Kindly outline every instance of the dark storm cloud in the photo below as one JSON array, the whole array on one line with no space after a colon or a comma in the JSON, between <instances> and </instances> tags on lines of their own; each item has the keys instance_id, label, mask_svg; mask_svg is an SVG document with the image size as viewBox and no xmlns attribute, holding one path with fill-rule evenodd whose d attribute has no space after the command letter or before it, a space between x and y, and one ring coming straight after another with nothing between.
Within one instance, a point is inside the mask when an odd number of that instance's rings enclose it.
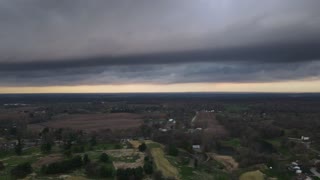
<instances>
[{"instance_id":1,"label":"dark storm cloud","mask_svg":"<svg viewBox=\"0 0 320 180\"><path fill-rule=\"evenodd\" d=\"M282 63L286 62L289 63L294 62L311 61L316 59L320 59L320 42L312 42L293 44L270 44L252 47L240 47L209 50L199 50L180 52L168 52L136 55L118 56L86 57L83 58L56 60L28 62L0 62L0 70L7 71L34 70L47 70L69 68L94 67L98 66L127 65L165 64L177 64L181 63L204 62L243 62L260 63L266 61L270 63Z\"/></svg>"},{"instance_id":2,"label":"dark storm cloud","mask_svg":"<svg viewBox=\"0 0 320 180\"><path fill-rule=\"evenodd\" d=\"M269 82L289 80L297 80L306 78L311 79L315 79L320 77L320 61L310 61L312 62L278 63L274 64L266 63L255 64L251 63L197 63L175 64L168 65L164 64L120 66L104 66L87 68L87 67L68 69L68 68L49 71L45 70L38 70L32 71L28 70L22 71L9 71L0 73L0 85L7 86L22 86L31 85L36 86L59 85L87 85L110 84L145 83L167 84L174 83L207 82Z\"/></svg>"},{"instance_id":3,"label":"dark storm cloud","mask_svg":"<svg viewBox=\"0 0 320 180\"><path fill-rule=\"evenodd\" d=\"M258 82L290 80L308 78L319 78L318 72L320 56L320 14L318 10L320 1L314 0L305 1L297 0L275 0L260 2L252 0L241 1L231 0L220 0L216 1L206 0L164 0L160 1L140 0L112 0L108 1L100 0L72 0L62 1L32 0L28 1L16 0L0 0L0 86L9 85L13 86L34 85L40 86L51 85L99 84L114 83L168 83L191 82Z\"/></svg>"}]
</instances>

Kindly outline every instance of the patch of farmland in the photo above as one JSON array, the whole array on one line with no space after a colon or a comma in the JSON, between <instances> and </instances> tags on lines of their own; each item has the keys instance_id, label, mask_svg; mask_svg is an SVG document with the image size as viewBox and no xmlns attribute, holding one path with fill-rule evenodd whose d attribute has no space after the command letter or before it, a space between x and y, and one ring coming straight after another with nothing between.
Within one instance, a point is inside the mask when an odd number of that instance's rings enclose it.
<instances>
[{"instance_id":1,"label":"patch of farmland","mask_svg":"<svg viewBox=\"0 0 320 180\"><path fill-rule=\"evenodd\" d=\"M264 175L261 171L257 170L255 171L253 171L247 172L241 175L239 179L242 180L264 180L265 178L265 173Z\"/></svg>"},{"instance_id":2,"label":"patch of farmland","mask_svg":"<svg viewBox=\"0 0 320 180\"><path fill-rule=\"evenodd\" d=\"M108 150L104 152L108 154L108 155L112 157L113 161L113 165L115 168L116 169L123 168L121 169L132 168L143 167L144 163L144 157L145 157L144 153L140 152L135 149L119 149L117 150Z\"/></svg>"},{"instance_id":3,"label":"patch of farmland","mask_svg":"<svg viewBox=\"0 0 320 180\"><path fill-rule=\"evenodd\" d=\"M233 157L224 155L220 155L213 153L208 153L209 156L219 162L223 164L224 165L226 170L228 171L232 171L237 170L239 165L235 160Z\"/></svg>"},{"instance_id":4,"label":"patch of farmland","mask_svg":"<svg viewBox=\"0 0 320 180\"><path fill-rule=\"evenodd\" d=\"M46 165L56 162L63 160L63 156L60 154L52 154L47 156L46 156L39 159L39 160L32 164L32 167L35 168L39 168L43 166L44 165Z\"/></svg>"},{"instance_id":5,"label":"patch of farmland","mask_svg":"<svg viewBox=\"0 0 320 180\"><path fill-rule=\"evenodd\" d=\"M130 141L129 142L134 149L138 149L138 147L143 143L137 140L132 140Z\"/></svg>"},{"instance_id":6,"label":"patch of farmland","mask_svg":"<svg viewBox=\"0 0 320 180\"><path fill-rule=\"evenodd\" d=\"M42 123L36 124L32 124L28 125L28 128L35 130L39 128L47 127L54 128L69 128L88 131L93 131L107 129L116 130L114 129L119 129L138 128L142 123L142 116L137 114L129 113L112 113L110 114L73 114L69 115L57 116L53 117L50 121Z\"/></svg>"},{"instance_id":7,"label":"patch of farmland","mask_svg":"<svg viewBox=\"0 0 320 180\"><path fill-rule=\"evenodd\" d=\"M27 119L27 115L23 113L15 112L3 112L5 113L0 113L0 121L1 123L6 122L10 122L19 121Z\"/></svg>"},{"instance_id":8,"label":"patch of farmland","mask_svg":"<svg viewBox=\"0 0 320 180\"><path fill-rule=\"evenodd\" d=\"M176 177L174 178L178 179L179 173L176 167L173 166L165 157L163 150L160 148L152 148L151 150L151 154L153 158L157 169L161 171L162 172L164 176L169 177Z\"/></svg>"},{"instance_id":9,"label":"patch of farmland","mask_svg":"<svg viewBox=\"0 0 320 180\"><path fill-rule=\"evenodd\" d=\"M216 120L215 113L202 111L200 112L198 112L195 118L193 123L195 128L202 128L206 134L210 134L213 137L223 137L227 135L228 133L224 127Z\"/></svg>"}]
</instances>

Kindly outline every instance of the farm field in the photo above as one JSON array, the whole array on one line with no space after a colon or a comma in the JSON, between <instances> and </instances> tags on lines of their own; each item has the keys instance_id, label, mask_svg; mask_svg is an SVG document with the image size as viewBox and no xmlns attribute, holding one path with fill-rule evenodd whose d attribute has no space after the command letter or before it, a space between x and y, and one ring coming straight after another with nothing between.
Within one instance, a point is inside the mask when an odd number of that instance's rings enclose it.
<instances>
[{"instance_id":1,"label":"farm field","mask_svg":"<svg viewBox=\"0 0 320 180\"><path fill-rule=\"evenodd\" d=\"M108 150L104 152L106 153L112 157L113 161L113 165L115 168L116 169L135 168L142 167L144 164L144 157L145 157L144 153L140 152L135 149L120 149L116 150Z\"/></svg>"},{"instance_id":2,"label":"farm field","mask_svg":"<svg viewBox=\"0 0 320 180\"><path fill-rule=\"evenodd\" d=\"M218 121L216 120L215 113L203 111L199 112L198 112L194 120L195 125L200 127L211 128L216 128L218 127L224 129Z\"/></svg>"},{"instance_id":3,"label":"farm field","mask_svg":"<svg viewBox=\"0 0 320 180\"><path fill-rule=\"evenodd\" d=\"M256 171L252 171L248 172L245 173L240 176L240 180L264 180L265 178L265 176L261 171L257 170Z\"/></svg>"},{"instance_id":4,"label":"farm field","mask_svg":"<svg viewBox=\"0 0 320 180\"><path fill-rule=\"evenodd\" d=\"M138 149L138 148L141 144L141 142L137 140L133 140L129 141L129 142L134 149Z\"/></svg>"},{"instance_id":5,"label":"farm field","mask_svg":"<svg viewBox=\"0 0 320 180\"><path fill-rule=\"evenodd\" d=\"M163 175L167 177L173 177L178 178L179 174L179 173L176 167L173 166L165 157L163 150L160 148L152 148L151 151L152 156L154 159L157 170L158 168L161 172L162 170Z\"/></svg>"},{"instance_id":6,"label":"farm field","mask_svg":"<svg viewBox=\"0 0 320 180\"><path fill-rule=\"evenodd\" d=\"M113 113L109 114L81 114L63 115L55 116L52 120L43 123L33 124L28 125L28 128L32 130L40 130L45 127L56 128L70 128L78 130L95 131L105 129L119 129L136 128L140 126L142 122L143 117L137 114L129 113Z\"/></svg>"},{"instance_id":7,"label":"farm field","mask_svg":"<svg viewBox=\"0 0 320 180\"><path fill-rule=\"evenodd\" d=\"M235 160L233 157L224 155L220 155L213 153L208 153L209 156L217 161L218 161L223 164L226 170L228 171L232 171L237 170L239 165Z\"/></svg>"},{"instance_id":8,"label":"farm field","mask_svg":"<svg viewBox=\"0 0 320 180\"><path fill-rule=\"evenodd\" d=\"M227 131L219 122L216 118L215 113L203 111L199 112L198 112L195 118L193 123L194 123L195 128L203 128L206 133L211 134L215 137L218 137L227 135L228 132Z\"/></svg>"}]
</instances>

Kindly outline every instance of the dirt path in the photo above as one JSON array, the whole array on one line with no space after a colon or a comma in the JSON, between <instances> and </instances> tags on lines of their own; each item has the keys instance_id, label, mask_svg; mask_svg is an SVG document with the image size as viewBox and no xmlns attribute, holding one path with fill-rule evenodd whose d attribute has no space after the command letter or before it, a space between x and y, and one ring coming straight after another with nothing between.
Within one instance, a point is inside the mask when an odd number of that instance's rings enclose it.
<instances>
[{"instance_id":1,"label":"dirt path","mask_svg":"<svg viewBox=\"0 0 320 180\"><path fill-rule=\"evenodd\" d=\"M224 155L220 155L213 153L207 153L208 156L221 163L224 165L227 171L233 171L238 169L239 164L235 161L233 157Z\"/></svg>"}]
</instances>

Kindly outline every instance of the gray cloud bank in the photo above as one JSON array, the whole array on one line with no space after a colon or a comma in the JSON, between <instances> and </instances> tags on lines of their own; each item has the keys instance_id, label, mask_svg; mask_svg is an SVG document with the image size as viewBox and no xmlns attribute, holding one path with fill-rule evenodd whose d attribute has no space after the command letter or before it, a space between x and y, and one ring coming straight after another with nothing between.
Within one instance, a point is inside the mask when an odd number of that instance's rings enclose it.
<instances>
[{"instance_id":1,"label":"gray cloud bank","mask_svg":"<svg viewBox=\"0 0 320 180\"><path fill-rule=\"evenodd\" d=\"M32 86L123 83L175 83L198 82L264 82L303 79L319 79L320 59L320 14L318 9L320 1L316 0L303 1L299 0L282 0L261 1L247 0L243 1L231 0L178 0L174 1L168 0L155 1L145 0L112 0L108 1L100 0L70 0L64 1L32 0L28 1L16 0L0 0L0 86Z\"/></svg>"}]
</instances>

